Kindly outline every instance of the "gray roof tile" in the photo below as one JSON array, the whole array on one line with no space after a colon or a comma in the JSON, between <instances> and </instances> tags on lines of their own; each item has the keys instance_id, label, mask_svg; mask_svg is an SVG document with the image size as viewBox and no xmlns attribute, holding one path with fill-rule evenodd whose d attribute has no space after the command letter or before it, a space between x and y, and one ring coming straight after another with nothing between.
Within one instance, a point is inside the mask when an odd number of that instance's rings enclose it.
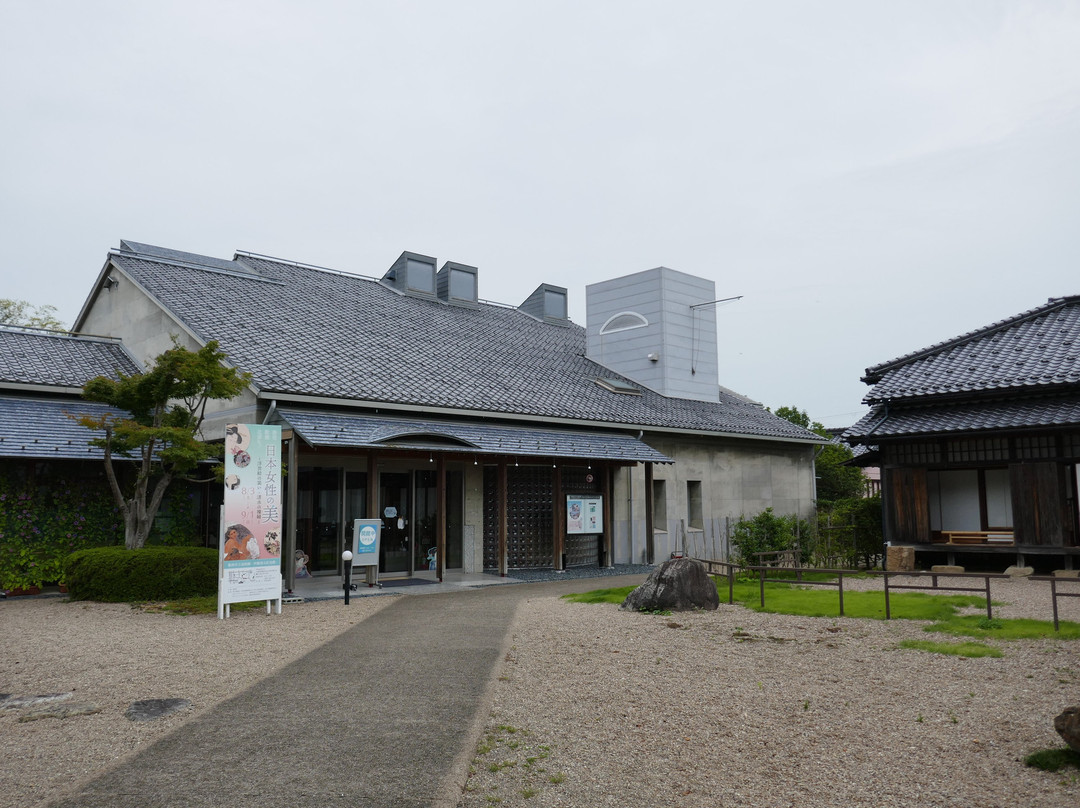
<instances>
[{"instance_id":1,"label":"gray roof tile","mask_svg":"<svg viewBox=\"0 0 1080 808\"><path fill-rule=\"evenodd\" d=\"M477 421L395 418L283 408L278 410L282 419L294 428L301 438L317 447L385 447L473 453L478 457L490 454L527 457L632 460L640 462L669 463L671 459L631 436L614 432L556 430L492 424Z\"/></svg>"},{"instance_id":2,"label":"gray roof tile","mask_svg":"<svg viewBox=\"0 0 1080 808\"><path fill-rule=\"evenodd\" d=\"M266 394L282 393L490 413L810 441L818 437L737 396L719 391L717 403L668 398L646 389L640 397L606 392L592 381L597 376L622 378L585 357L585 329L548 325L512 308L484 303L474 309L404 295L374 280L242 253L232 262L159 250L156 256L143 246L133 255L133 242L124 242L126 251L111 254L113 263L147 290L202 340L216 339L237 367L253 374L254 383Z\"/></svg>"},{"instance_id":3,"label":"gray roof tile","mask_svg":"<svg viewBox=\"0 0 1080 808\"><path fill-rule=\"evenodd\" d=\"M0 326L0 383L71 387L80 389L89 379L102 375L115 377L117 370L129 375L141 369L118 341L95 338L77 337L50 332Z\"/></svg>"},{"instance_id":4,"label":"gray roof tile","mask_svg":"<svg viewBox=\"0 0 1080 808\"><path fill-rule=\"evenodd\" d=\"M968 433L999 430L1036 429L1042 430L1069 425L1080 424L1080 393L1064 396L1034 397L1014 400L978 401L886 409L883 405L875 408L846 432L844 437L851 442L872 443L882 439L924 435L941 435L961 432Z\"/></svg>"},{"instance_id":5,"label":"gray roof tile","mask_svg":"<svg viewBox=\"0 0 1080 808\"><path fill-rule=\"evenodd\" d=\"M867 369L864 380L874 386L864 399L868 403L940 396L952 396L1010 390L1030 392L1034 388L1049 388L1080 384L1080 296L1052 300L1043 306L925 349Z\"/></svg>"},{"instance_id":6,"label":"gray roof tile","mask_svg":"<svg viewBox=\"0 0 1080 808\"><path fill-rule=\"evenodd\" d=\"M66 400L57 398L45 399L11 396L0 396L0 457L22 457L29 458L102 460L103 450L87 445L95 433L78 423L73 416L85 414L97 416L118 411L103 404L73 398Z\"/></svg>"}]
</instances>

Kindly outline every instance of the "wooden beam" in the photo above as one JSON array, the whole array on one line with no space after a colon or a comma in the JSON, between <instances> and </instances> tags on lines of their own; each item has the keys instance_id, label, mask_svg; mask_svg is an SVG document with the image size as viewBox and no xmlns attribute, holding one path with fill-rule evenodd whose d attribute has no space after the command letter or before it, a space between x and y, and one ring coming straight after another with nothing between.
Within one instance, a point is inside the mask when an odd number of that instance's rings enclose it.
<instances>
[{"instance_id":1,"label":"wooden beam","mask_svg":"<svg viewBox=\"0 0 1080 808\"><path fill-rule=\"evenodd\" d=\"M605 558L605 566L609 568L613 567L613 542L614 526L612 521L614 488L612 468L610 464L603 463L603 522L604 526L603 543Z\"/></svg>"},{"instance_id":2,"label":"wooden beam","mask_svg":"<svg viewBox=\"0 0 1080 808\"><path fill-rule=\"evenodd\" d=\"M508 525L507 505L508 501L508 479L506 459L500 459L497 468L497 497L499 518L498 535L498 568L500 576L506 576L508 569L507 551Z\"/></svg>"},{"instance_id":3,"label":"wooden beam","mask_svg":"<svg viewBox=\"0 0 1080 808\"><path fill-rule=\"evenodd\" d=\"M296 531L298 515L298 480L299 476L298 441L294 436L288 442L286 492L286 504L287 520L285 532L285 587L288 592L292 593L295 583L295 571Z\"/></svg>"},{"instance_id":4,"label":"wooden beam","mask_svg":"<svg viewBox=\"0 0 1080 808\"><path fill-rule=\"evenodd\" d=\"M376 452L369 452L367 470L367 499L366 518L375 519L381 518L378 512L379 494L379 484L377 458ZM365 582L370 586L377 583L377 573L372 570L378 569L368 565L365 569L366 578Z\"/></svg>"},{"instance_id":5,"label":"wooden beam","mask_svg":"<svg viewBox=\"0 0 1080 808\"><path fill-rule=\"evenodd\" d=\"M652 462L645 462L645 519L646 563L651 564L655 563L655 547L653 501L653 466Z\"/></svg>"},{"instance_id":6,"label":"wooden beam","mask_svg":"<svg viewBox=\"0 0 1080 808\"><path fill-rule=\"evenodd\" d=\"M443 582L446 549L447 507L446 463L445 456L441 454L437 461L437 503L436 526L437 530L436 569L438 582Z\"/></svg>"},{"instance_id":7,"label":"wooden beam","mask_svg":"<svg viewBox=\"0 0 1080 808\"><path fill-rule=\"evenodd\" d=\"M565 514L565 500L562 487L562 469L556 465L553 472L553 570L564 570L563 559L565 540L566 521Z\"/></svg>"}]
</instances>

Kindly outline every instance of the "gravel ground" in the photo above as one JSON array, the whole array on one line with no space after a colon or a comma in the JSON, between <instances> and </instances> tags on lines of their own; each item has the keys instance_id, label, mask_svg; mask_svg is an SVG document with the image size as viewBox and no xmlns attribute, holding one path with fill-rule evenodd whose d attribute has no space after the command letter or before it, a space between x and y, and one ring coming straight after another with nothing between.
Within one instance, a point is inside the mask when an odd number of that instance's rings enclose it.
<instances>
[{"instance_id":1,"label":"gravel ground","mask_svg":"<svg viewBox=\"0 0 1080 808\"><path fill-rule=\"evenodd\" d=\"M582 605L545 597L521 605L511 647L494 690L493 710L462 799L461 808L480 806L922 806L1075 806L1080 804L1080 772L1047 773L1024 767L1021 759L1035 750L1064 747L1051 722L1066 705L1080 703L1080 642L1054 640L1001 642L1004 658L968 659L897 648L902 639L961 640L947 635L926 635L921 622L797 617L763 614L724 604L716 611L658 616L621 612L613 605ZM1019 580L994 583L997 617L1050 618L1048 584ZM1080 600L1061 601L1062 619L1080 620ZM845 589L880 588L880 580L860 580Z\"/></svg>"},{"instance_id":2,"label":"gravel ground","mask_svg":"<svg viewBox=\"0 0 1080 808\"><path fill-rule=\"evenodd\" d=\"M965 659L897 649L901 639L927 639L920 623L766 615L723 604L717 612L654 616L536 597L519 607L510 650L493 688L493 709L461 806L858 806L1074 806L1080 803L1080 772L1049 774L1026 768L1018 760L1035 750L1062 747L1051 721L1067 704L1080 702L1080 641L1045 640L1001 643L1002 659ZM0 808L42 806L243 688L283 667L393 600L359 597L347 611L334 601L293 605L270 620L262 611L239 613L221 624L214 616L183 617L147 613L122 605L68 603L60 598L16 599L0 603L5 653L0 656L0 692L23 696L71 692L67 703L89 703L101 708L96 715L22 722L30 708L0 709ZM996 616L1049 618L1047 586L1025 581L995 582ZM123 713L132 701L155 698L189 698L191 709L148 724L129 721ZM1080 598L1062 602L1062 619L1080 620ZM879 587L880 582L861 580L846 589ZM236 646L246 649L237 665Z\"/></svg>"},{"instance_id":3,"label":"gravel ground","mask_svg":"<svg viewBox=\"0 0 1080 808\"><path fill-rule=\"evenodd\" d=\"M58 798L74 785L97 774L176 727L307 653L393 601L392 597L357 598L346 611L339 602L288 605L281 615L266 616L265 610L237 612L223 622L214 615L186 616L144 612L123 604L72 603L60 598L16 598L0 602L0 629L4 640L0 659L0 692L20 697L48 694L73 694L59 704L90 704L100 709L99 714L24 722L32 708L0 709L0 808L39 806ZM123 713L134 700L177 698L190 700L190 710L141 724L127 719Z\"/></svg>"}]
</instances>

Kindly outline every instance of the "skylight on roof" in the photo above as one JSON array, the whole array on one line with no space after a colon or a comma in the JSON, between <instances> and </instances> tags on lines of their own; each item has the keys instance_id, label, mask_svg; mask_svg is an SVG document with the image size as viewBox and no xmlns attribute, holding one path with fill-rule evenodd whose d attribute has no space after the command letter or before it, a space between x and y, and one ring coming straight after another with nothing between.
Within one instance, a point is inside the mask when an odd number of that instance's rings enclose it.
<instances>
[{"instance_id":1,"label":"skylight on roof","mask_svg":"<svg viewBox=\"0 0 1080 808\"><path fill-rule=\"evenodd\" d=\"M627 395L642 395L641 389L630 383L617 379L606 377L596 377L594 380L596 384L610 392Z\"/></svg>"}]
</instances>

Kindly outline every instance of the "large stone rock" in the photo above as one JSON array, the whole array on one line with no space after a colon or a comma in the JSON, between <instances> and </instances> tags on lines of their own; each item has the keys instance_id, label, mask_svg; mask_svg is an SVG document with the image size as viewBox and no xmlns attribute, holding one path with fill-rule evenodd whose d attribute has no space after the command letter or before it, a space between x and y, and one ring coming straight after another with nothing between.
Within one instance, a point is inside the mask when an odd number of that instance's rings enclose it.
<instances>
[{"instance_id":1,"label":"large stone rock","mask_svg":"<svg viewBox=\"0 0 1080 808\"><path fill-rule=\"evenodd\" d=\"M1080 705L1075 705L1067 708L1054 719L1054 728L1068 745L1075 751L1080 753Z\"/></svg>"},{"instance_id":2,"label":"large stone rock","mask_svg":"<svg viewBox=\"0 0 1080 808\"><path fill-rule=\"evenodd\" d=\"M886 566L889 571L914 571L915 567L915 548L910 546L888 546L887 551Z\"/></svg>"},{"instance_id":3,"label":"large stone rock","mask_svg":"<svg viewBox=\"0 0 1080 808\"><path fill-rule=\"evenodd\" d=\"M1013 578L1024 577L1031 577L1034 573L1034 568L1027 566L1010 565L1003 573Z\"/></svg>"},{"instance_id":4,"label":"large stone rock","mask_svg":"<svg viewBox=\"0 0 1080 808\"><path fill-rule=\"evenodd\" d=\"M695 609L716 610L720 604L716 587L700 562L685 557L666 561L649 575L646 581L630 593L621 605L621 609L641 611L683 611Z\"/></svg>"}]
</instances>

